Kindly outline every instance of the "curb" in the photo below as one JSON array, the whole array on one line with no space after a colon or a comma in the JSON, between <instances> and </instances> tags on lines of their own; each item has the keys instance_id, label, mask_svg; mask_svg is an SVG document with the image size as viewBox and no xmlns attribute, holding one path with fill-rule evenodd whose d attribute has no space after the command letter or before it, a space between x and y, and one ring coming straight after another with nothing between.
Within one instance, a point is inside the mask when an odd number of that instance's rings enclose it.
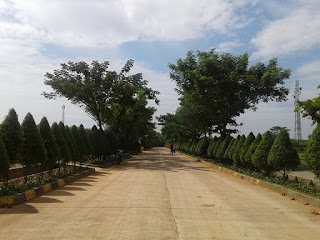
<instances>
[{"instance_id":1,"label":"curb","mask_svg":"<svg viewBox=\"0 0 320 240\"><path fill-rule=\"evenodd\" d=\"M0 207L3 206L7 206L18 205L22 203L33 199L53 190L71 183L81 178L89 175L95 172L95 168L91 168L89 169L84 171L80 173L68 177L64 179L60 179L54 182L37 187L27 191L23 193L19 193L15 195L11 196L6 196L0 197Z\"/></svg>"},{"instance_id":2,"label":"curb","mask_svg":"<svg viewBox=\"0 0 320 240\"><path fill-rule=\"evenodd\" d=\"M297 200L305 204L306 205L311 205L315 207L320 208L320 199L292 190L282 186L271 183L258 179L230 170L226 168L215 165L212 163L206 162L206 161L194 158L195 157L187 156L190 158L194 161L202 165L207 168L217 170L228 174L231 175L236 178L239 178L251 183L251 184L260 186L271 190L281 194L281 195L290 197L293 200ZM188 155L182 154L186 156Z\"/></svg>"}]
</instances>

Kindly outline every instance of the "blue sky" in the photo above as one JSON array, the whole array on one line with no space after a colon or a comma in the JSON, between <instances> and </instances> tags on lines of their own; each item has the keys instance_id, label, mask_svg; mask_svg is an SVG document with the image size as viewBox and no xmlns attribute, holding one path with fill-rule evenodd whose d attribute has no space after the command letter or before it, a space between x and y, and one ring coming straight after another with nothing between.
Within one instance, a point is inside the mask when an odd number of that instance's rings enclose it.
<instances>
[{"instance_id":1,"label":"blue sky","mask_svg":"<svg viewBox=\"0 0 320 240\"><path fill-rule=\"evenodd\" d=\"M58 68L60 63L71 61L109 60L111 64L110 69L118 71L128 58L136 60L133 72L142 72L152 88L161 92L157 114L174 113L179 104L177 95L174 90L175 85L169 78L168 63L184 57L189 50L209 51L212 47L221 53L226 52L238 55L248 52L251 64L261 61L265 62L274 57L278 58L279 67L292 69L292 75L285 85L291 90L286 103L277 103L259 104L257 111L244 113L238 120L244 124L239 129L243 134L264 132L275 125L284 126L290 129L293 137L294 123L294 105L292 96L295 80L299 80L302 88L301 100L315 97L320 93L316 88L320 83L319 77L320 73L320 2L316 0L270 0L266 1L250 0L166 0L159 1L139 0L54 0L50 1L40 0L25 1L11 0L0 0L0 122L5 117L11 107L15 108L21 122L27 112L31 112L37 123L45 115L50 123L61 120L62 112L62 104L66 106L66 125L83 124L89 128L95 123L78 107L73 105L65 99L51 100L44 99L40 94L51 89L43 84L44 74ZM310 120L302 119L302 137L306 138L314 130Z\"/></svg>"}]
</instances>

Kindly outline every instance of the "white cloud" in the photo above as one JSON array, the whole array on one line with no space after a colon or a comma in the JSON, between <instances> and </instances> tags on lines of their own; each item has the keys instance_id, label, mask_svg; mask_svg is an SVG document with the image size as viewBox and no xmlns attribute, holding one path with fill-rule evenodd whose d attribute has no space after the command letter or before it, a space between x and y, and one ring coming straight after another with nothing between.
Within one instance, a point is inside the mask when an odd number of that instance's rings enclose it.
<instances>
[{"instance_id":1,"label":"white cloud","mask_svg":"<svg viewBox=\"0 0 320 240\"><path fill-rule=\"evenodd\" d=\"M240 44L239 40L234 40L236 41L224 42L219 44L216 50L216 51L221 52L229 52L235 48L239 47L240 45L241 47L241 42Z\"/></svg>"},{"instance_id":2,"label":"white cloud","mask_svg":"<svg viewBox=\"0 0 320 240\"><path fill-rule=\"evenodd\" d=\"M297 68L297 73L299 77L303 78L304 81L318 81L319 85L320 83L320 60L315 60L315 61L307 63L299 68L298 70Z\"/></svg>"},{"instance_id":3,"label":"white cloud","mask_svg":"<svg viewBox=\"0 0 320 240\"><path fill-rule=\"evenodd\" d=\"M258 33L256 37L251 40L251 43L258 49L253 55L254 59L260 58L264 58L289 54L293 53L300 50L305 50L320 46L320 17L319 13L320 9L320 2L316 0L312 0L308 1L300 1L297 7L286 16L281 19L270 22L262 31Z\"/></svg>"},{"instance_id":4,"label":"white cloud","mask_svg":"<svg viewBox=\"0 0 320 240\"><path fill-rule=\"evenodd\" d=\"M183 40L201 37L207 31L212 31L224 33L231 29L244 27L249 21L245 13L246 7L256 4L255 0L230 1L220 0L200 0L196 1L172 0L155 1L143 0L128 0L108 1L94 0L89 2L84 0L72 1L64 1L60 0L52 1L41 0L25 1L13 0L9 3L0 5L0 14L5 12L7 23L4 19L0 23L0 37L37 37L42 40L71 46L114 46L125 42L139 40L154 41L152 40L168 41ZM12 24L12 19L17 20Z\"/></svg>"}]
</instances>

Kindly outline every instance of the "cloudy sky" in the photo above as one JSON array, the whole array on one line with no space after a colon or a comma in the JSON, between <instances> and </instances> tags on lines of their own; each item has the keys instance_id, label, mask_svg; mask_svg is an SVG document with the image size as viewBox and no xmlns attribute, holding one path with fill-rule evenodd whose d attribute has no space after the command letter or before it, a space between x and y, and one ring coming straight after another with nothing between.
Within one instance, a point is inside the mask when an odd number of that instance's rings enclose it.
<instances>
[{"instance_id":1,"label":"cloudy sky","mask_svg":"<svg viewBox=\"0 0 320 240\"><path fill-rule=\"evenodd\" d=\"M161 92L160 98L161 102L156 115L174 113L179 104L174 89L175 85L169 78L168 62L175 63L178 58L184 58L188 50L197 50L208 51L213 48L222 53L227 52L238 55L248 52L251 65L259 61L265 62L277 56L280 67L292 69L291 78L285 82L290 91L289 100L284 103L276 103L260 104L258 111L245 113L238 121L245 123L240 129L243 134L263 132L275 125L289 127L293 138L294 122L294 105L292 96L294 88L295 80L299 80L302 88L301 100L317 97L319 92L316 88L320 83L320 0L163 0L159 1L141 0L50 0L0 0L0 122L12 107L17 111L21 122L27 112L31 112L38 123L43 116L47 117L50 123L62 120L62 105L66 105L65 116L65 123L69 125L81 123L90 128L94 123L80 108L63 99L53 100L44 99L41 93L51 89L43 84L44 74L58 68L61 63L69 61L110 61L112 70L118 70L129 59L135 59L134 72L141 72L152 88ZM310 120L302 119L302 130L304 139L313 131Z\"/></svg>"}]
</instances>

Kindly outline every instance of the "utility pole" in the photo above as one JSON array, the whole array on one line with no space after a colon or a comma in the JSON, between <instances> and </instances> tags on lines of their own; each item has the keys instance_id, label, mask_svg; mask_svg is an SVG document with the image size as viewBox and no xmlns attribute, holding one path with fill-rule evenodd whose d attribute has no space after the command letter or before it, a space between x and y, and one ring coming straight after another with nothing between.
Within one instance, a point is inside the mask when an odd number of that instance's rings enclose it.
<instances>
[{"instance_id":1,"label":"utility pole","mask_svg":"<svg viewBox=\"0 0 320 240\"><path fill-rule=\"evenodd\" d=\"M62 121L64 125L65 122L65 105L62 105Z\"/></svg>"},{"instance_id":2,"label":"utility pole","mask_svg":"<svg viewBox=\"0 0 320 240\"><path fill-rule=\"evenodd\" d=\"M303 139L302 138L301 120L301 117L300 112L295 112L295 124L294 135L294 139L299 140ZM296 80L295 83L294 99L295 107L296 109L298 106L298 104L300 100L301 89L303 88L299 87L299 80Z\"/></svg>"}]
</instances>

